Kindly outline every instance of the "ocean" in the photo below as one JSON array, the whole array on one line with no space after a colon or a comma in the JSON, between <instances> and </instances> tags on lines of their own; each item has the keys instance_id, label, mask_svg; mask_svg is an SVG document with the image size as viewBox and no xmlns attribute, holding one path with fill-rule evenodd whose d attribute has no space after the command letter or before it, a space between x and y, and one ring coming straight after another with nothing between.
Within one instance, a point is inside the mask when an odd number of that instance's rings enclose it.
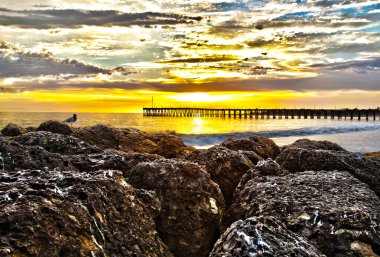
<instances>
[{"instance_id":1,"label":"ocean","mask_svg":"<svg viewBox=\"0 0 380 257\"><path fill-rule=\"evenodd\" d=\"M177 117L145 117L140 113L113 114L107 113L78 113L78 121L72 126L89 126L97 124L108 124L117 127L131 127L150 132L167 132L175 134L182 138L186 144L200 148L206 148L220 143L229 138L240 138L257 134L271 138L280 146L289 144L301 138L307 138L315 140L328 140L337 143L346 149L353 152L369 152L380 151L380 121L324 119L277 119L223 118ZM0 128L11 122L25 127L32 126L36 127L42 122L53 119L61 121L73 115L70 113L0 113Z\"/></svg>"}]
</instances>

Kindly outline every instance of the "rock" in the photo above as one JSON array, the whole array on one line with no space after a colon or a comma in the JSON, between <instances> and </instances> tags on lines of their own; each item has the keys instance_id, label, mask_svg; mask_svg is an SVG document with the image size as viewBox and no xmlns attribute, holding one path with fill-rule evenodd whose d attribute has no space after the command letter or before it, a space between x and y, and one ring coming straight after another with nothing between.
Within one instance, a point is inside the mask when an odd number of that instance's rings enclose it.
<instances>
[{"instance_id":1,"label":"rock","mask_svg":"<svg viewBox=\"0 0 380 257\"><path fill-rule=\"evenodd\" d=\"M91 172L99 170L108 169L121 170L127 177L127 172L128 172L139 163L144 162L148 162L163 159L163 157L156 155L140 153L127 153L111 149L107 149L100 153L92 154L83 154L68 156L67 158L71 165L80 171L85 172Z\"/></svg>"},{"instance_id":2,"label":"rock","mask_svg":"<svg viewBox=\"0 0 380 257\"><path fill-rule=\"evenodd\" d=\"M135 191L137 195L144 204L146 206L146 210L147 210L151 217L155 218L160 214L161 210L161 202L157 195L155 191L142 189L135 189Z\"/></svg>"},{"instance_id":3,"label":"rock","mask_svg":"<svg viewBox=\"0 0 380 257\"><path fill-rule=\"evenodd\" d=\"M338 151L342 151L347 152L347 150L346 150L339 145L335 143L328 141L317 141L306 139L300 139L287 146L285 146L283 150L284 150L289 147L295 148L299 148L311 150L325 150Z\"/></svg>"},{"instance_id":4,"label":"rock","mask_svg":"<svg viewBox=\"0 0 380 257\"><path fill-rule=\"evenodd\" d=\"M286 224L287 228L299 235L308 239L324 254L328 256L366 256L359 246L365 246L366 251L370 251L373 257L380 254L380 216L379 199L374 192L369 189L367 185L359 181L347 172L331 171L308 171L284 176L275 176L257 177L247 182L244 188L236 198L233 204L226 213L223 220L226 227L237 220L244 219L254 216L272 216Z\"/></svg>"},{"instance_id":5,"label":"rock","mask_svg":"<svg viewBox=\"0 0 380 257\"><path fill-rule=\"evenodd\" d=\"M380 152L370 152L368 153L364 153L363 155L365 158L377 161L380 161Z\"/></svg>"},{"instance_id":6,"label":"rock","mask_svg":"<svg viewBox=\"0 0 380 257\"><path fill-rule=\"evenodd\" d=\"M208 255L219 235L219 228L221 216L224 210L224 200L218 185L212 181L209 174L197 164L178 159L172 159L168 160L159 160L152 162L139 163L128 175L128 180L135 188L155 191L161 202L161 213L155 218L157 229L162 239L176 257L190 256L199 257Z\"/></svg>"},{"instance_id":7,"label":"rock","mask_svg":"<svg viewBox=\"0 0 380 257\"><path fill-rule=\"evenodd\" d=\"M90 144L95 145L103 149L114 149L126 152L134 152L156 154L162 155L166 158L182 157L194 149L194 148L186 146L181 139L175 136L167 134L149 134L133 128L115 128L104 125L96 125L91 127L77 128L74 132L74 136L83 140Z\"/></svg>"},{"instance_id":8,"label":"rock","mask_svg":"<svg viewBox=\"0 0 380 257\"><path fill-rule=\"evenodd\" d=\"M240 257L263 256L273 256L277 257L290 256L321 257L326 256L321 253L312 245L303 238L298 236L286 228L284 224L272 217L252 217L243 221L241 220L235 222L224 232L215 245L213 250L208 257L218 257L222 256L227 257L239 256Z\"/></svg>"},{"instance_id":9,"label":"rock","mask_svg":"<svg viewBox=\"0 0 380 257\"><path fill-rule=\"evenodd\" d=\"M236 196L240 194L241 190L243 190L247 182L257 177L268 176L284 176L288 174L289 174L289 172L281 167L279 164L272 160L273 159L268 158L267 160L263 160L259 162L258 163L255 167L256 168L251 169L244 174L235 190L234 194L234 198L235 200Z\"/></svg>"},{"instance_id":10,"label":"rock","mask_svg":"<svg viewBox=\"0 0 380 257\"><path fill-rule=\"evenodd\" d=\"M5 136L17 136L26 133L26 130L20 126L16 124L10 123L0 131Z\"/></svg>"},{"instance_id":11,"label":"rock","mask_svg":"<svg viewBox=\"0 0 380 257\"><path fill-rule=\"evenodd\" d=\"M254 167L253 163L247 158L243 155L236 151L231 150L227 148L219 146L215 146L205 150L196 150L185 158L188 160L205 166L207 172L210 173L212 180L217 183L222 191L227 206L229 206L232 200L233 194L241 178L249 169Z\"/></svg>"},{"instance_id":12,"label":"rock","mask_svg":"<svg viewBox=\"0 0 380 257\"><path fill-rule=\"evenodd\" d=\"M264 159L253 151L249 151L239 150L238 152L243 155L247 158L255 165L259 162L263 160L264 160Z\"/></svg>"},{"instance_id":13,"label":"rock","mask_svg":"<svg viewBox=\"0 0 380 257\"><path fill-rule=\"evenodd\" d=\"M261 136L255 135L257 136L252 136L240 139L230 139L226 141L225 141L220 145L226 147L232 150L238 150L253 151L264 159L271 158L273 159L279 154L280 150L273 140Z\"/></svg>"},{"instance_id":14,"label":"rock","mask_svg":"<svg viewBox=\"0 0 380 257\"><path fill-rule=\"evenodd\" d=\"M311 150L300 148L289 147L276 158L276 162L286 169L290 172L298 172L310 170L316 171L323 170L334 170L347 171L349 172L361 181L368 184L372 190L374 190L380 197L380 163L372 160L368 160L359 154L355 154L348 152L325 150Z\"/></svg>"},{"instance_id":15,"label":"rock","mask_svg":"<svg viewBox=\"0 0 380 257\"><path fill-rule=\"evenodd\" d=\"M14 171L24 169L39 169L72 170L76 170L67 159L63 156L59 154L55 153L51 153L47 151L43 148L39 146L24 146L8 138L0 138L0 166L3 166L4 170L9 171Z\"/></svg>"},{"instance_id":16,"label":"rock","mask_svg":"<svg viewBox=\"0 0 380 257\"><path fill-rule=\"evenodd\" d=\"M58 121L51 120L41 123L37 129L37 131L48 131L54 133L66 135L68 135L72 134L73 131L72 130L68 125L60 122Z\"/></svg>"},{"instance_id":17,"label":"rock","mask_svg":"<svg viewBox=\"0 0 380 257\"><path fill-rule=\"evenodd\" d=\"M26 134L13 138L13 140L25 146L39 146L52 153L57 153L65 155L80 154L100 153L102 151L99 148L88 144L83 141L71 136L67 136L60 134L56 134L51 132L41 131L36 132L30 132Z\"/></svg>"},{"instance_id":18,"label":"rock","mask_svg":"<svg viewBox=\"0 0 380 257\"><path fill-rule=\"evenodd\" d=\"M0 253L7 253L1 256L124 256L173 256L159 237L152 219L130 185L126 183L120 172L114 171L104 171L94 175L51 171L40 172L39 171L26 170L11 174L0 173Z\"/></svg>"}]
</instances>

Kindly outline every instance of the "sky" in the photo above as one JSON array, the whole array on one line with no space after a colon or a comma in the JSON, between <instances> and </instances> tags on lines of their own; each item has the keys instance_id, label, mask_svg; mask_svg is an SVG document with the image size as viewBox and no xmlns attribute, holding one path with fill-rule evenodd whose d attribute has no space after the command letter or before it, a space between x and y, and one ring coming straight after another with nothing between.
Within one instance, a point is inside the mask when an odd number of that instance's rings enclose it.
<instances>
[{"instance_id":1,"label":"sky","mask_svg":"<svg viewBox=\"0 0 380 257\"><path fill-rule=\"evenodd\" d=\"M154 107L274 108L372 108L380 106L380 1L350 0L273 0L138 0L0 0L0 112L141 112L143 107Z\"/></svg>"}]
</instances>

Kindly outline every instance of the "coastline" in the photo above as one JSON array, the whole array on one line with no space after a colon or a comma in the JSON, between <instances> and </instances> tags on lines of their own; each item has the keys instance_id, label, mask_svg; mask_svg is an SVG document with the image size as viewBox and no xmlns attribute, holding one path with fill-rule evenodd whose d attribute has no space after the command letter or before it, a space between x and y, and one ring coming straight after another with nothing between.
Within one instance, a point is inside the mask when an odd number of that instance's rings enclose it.
<instances>
[{"instance_id":1,"label":"coastline","mask_svg":"<svg viewBox=\"0 0 380 257\"><path fill-rule=\"evenodd\" d=\"M46 121L36 128L23 128L14 124L3 129L0 138L0 183L0 223L2 227L0 252L6 256L22 255L27 256L60 256L62 252L70 256L174 256L185 257L222 256L234 253L244 257L254 252L258 256L269 254L276 256L294 255L299 256L333 256L338 253L347 256L379 256L380 236L380 211L378 207L380 191L380 166L379 153L357 154L348 151L336 143L303 139L281 147L270 139L256 134L242 138L231 138L207 149L197 149L187 145L176 135L165 133L150 133L131 128L116 128L105 125L74 128L56 121ZM46 246L41 247L42 240Z\"/></svg>"}]
</instances>

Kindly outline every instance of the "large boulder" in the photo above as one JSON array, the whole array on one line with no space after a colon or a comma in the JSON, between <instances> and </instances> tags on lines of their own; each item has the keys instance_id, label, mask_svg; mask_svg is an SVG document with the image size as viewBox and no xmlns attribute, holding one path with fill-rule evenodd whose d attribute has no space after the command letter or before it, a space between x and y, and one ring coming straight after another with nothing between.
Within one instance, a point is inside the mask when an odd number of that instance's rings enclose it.
<instances>
[{"instance_id":1,"label":"large boulder","mask_svg":"<svg viewBox=\"0 0 380 257\"><path fill-rule=\"evenodd\" d=\"M299 139L293 143L284 147L285 150L287 147L298 148L306 149L311 150L326 150L339 151L343 151L347 152L346 150L339 145L335 143L328 141L322 140L324 141L318 141L307 139Z\"/></svg>"},{"instance_id":2,"label":"large boulder","mask_svg":"<svg viewBox=\"0 0 380 257\"><path fill-rule=\"evenodd\" d=\"M41 123L37 129L37 131L48 131L54 133L66 135L68 135L72 134L73 131L72 130L68 125L58 121L52 120L51 120Z\"/></svg>"},{"instance_id":3,"label":"large boulder","mask_svg":"<svg viewBox=\"0 0 380 257\"><path fill-rule=\"evenodd\" d=\"M252 151L256 153L260 156L265 159L270 158L274 159L279 153L280 152L280 148L276 145L274 141L268 138L256 135L240 139L230 139L226 141L225 141L220 145L233 150L239 150Z\"/></svg>"},{"instance_id":4,"label":"large boulder","mask_svg":"<svg viewBox=\"0 0 380 257\"><path fill-rule=\"evenodd\" d=\"M233 204L226 213L224 217L224 223L226 227L230 226L234 221L255 216L272 216L284 223L286 227L297 234L310 240L320 251L328 256L375 256L380 254L380 216L379 199L373 191L369 189L367 185L354 178L349 172L329 171L308 171L284 176L274 176L256 177L246 183L244 188L236 198Z\"/></svg>"},{"instance_id":5,"label":"large boulder","mask_svg":"<svg viewBox=\"0 0 380 257\"><path fill-rule=\"evenodd\" d=\"M161 202L161 213L155 218L157 229L162 239L166 244L174 255L178 257L190 256L199 257L208 255L219 235L220 220L224 210L224 200L218 185L212 181L209 174L197 164L178 159L152 161L150 162L140 163L128 173L128 180L135 188L155 191Z\"/></svg>"},{"instance_id":6,"label":"large boulder","mask_svg":"<svg viewBox=\"0 0 380 257\"><path fill-rule=\"evenodd\" d=\"M135 152L157 154L164 156L166 158L182 157L195 149L191 147L187 147L180 138L173 135L160 133L161 134L151 134L132 128L115 128L105 125L94 125L96 126L79 128L75 129L74 136L83 140L90 144L95 145L103 149L114 149L126 152Z\"/></svg>"},{"instance_id":7,"label":"large boulder","mask_svg":"<svg viewBox=\"0 0 380 257\"><path fill-rule=\"evenodd\" d=\"M7 136L17 136L26 133L26 130L20 126L16 124L12 123L9 123L8 125L4 127L1 131L2 135Z\"/></svg>"},{"instance_id":8,"label":"large boulder","mask_svg":"<svg viewBox=\"0 0 380 257\"><path fill-rule=\"evenodd\" d=\"M14 171L22 169L35 169L70 170L76 170L71 164L65 157L61 155L56 153L52 153L39 146L25 146L18 143L8 138L0 137L0 163L6 171Z\"/></svg>"},{"instance_id":9,"label":"large boulder","mask_svg":"<svg viewBox=\"0 0 380 257\"><path fill-rule=\"evenodd\" d=\"M250 160L240 153L221 146L215 146L205 150L197 150L192 153L185 158L188 160L205 166L207 172L210 173L212 180L217 183L222 191L227 206L229 206L232 200L233 194L242 176L250 169L254 167L253 163Z\"/></svg>"},{"instance_id":10,"label":"large boulder","mask_svg":"<svg viewBox=\"0 0 380 257\"><path fill-rule=\"evenodd\" d=\"M42 173L38 171L25 170L10 174L0 173L0 256L66 256L71 257L84 256L173 256L158 235L153 219L146 210L145 206L139 199L132 188L117 171L106 171L91 175L87 174L46 171Z\"/></svg>"},{"instance_id":11,"label":"large boulder","mask_svg":"<svg viewBox=\"0 0 380 257\"><path fill-rule=\"evenodd\" d=\"M210 257L232 257L237 256L241 257L262 256L272 256L276 257L291 256L318 257L326 256L321 253L311 244L306 240L287 229L284 224L272 217L252 217L245 220L239 220L232 224L223 234L218 240L209 256Z\"/></svg>"},{"instance_id":12,"label":"large boulder","mask_svg":"<svg viewBox=\"0 0 380 257\"><path fill-rule=\"evenodd\" d=\"M323 170L334 170L347 171L363 182L368 184L372 190L376 191L376 194L380 195L380 162L375 161L364 158L362 155L348 152L325 150L312 150L301 148L288 147L276 158L276 162L286 169L290 172L300 172L310 170L316 171Z\"/></svg>"},{"instance_id":13,"label":"large boulder","mask_svg":"<svg viewBox=\"0 0 380 257\"><path fill-rule=\"evenodd\" d=\"M95 146L89 144L72 136L67 136L50 132L42 131L36 132L30 132L26 134L13 138L13 140L24 146L39 146L52 153L57 153L65 155L82 154L100 153L101 149Z\"/></svg>"}]
</instances>

